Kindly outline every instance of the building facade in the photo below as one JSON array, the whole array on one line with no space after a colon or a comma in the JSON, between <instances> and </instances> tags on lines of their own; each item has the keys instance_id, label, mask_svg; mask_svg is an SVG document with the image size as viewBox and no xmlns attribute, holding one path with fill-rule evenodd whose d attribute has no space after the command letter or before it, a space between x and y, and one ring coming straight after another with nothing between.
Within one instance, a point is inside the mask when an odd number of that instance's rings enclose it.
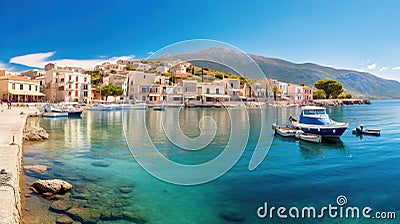
<instances>
[{"instance_id":1,"label":"building facade","mask_svg":"<svg viewBox=\"0 0 400 224\"><path fill-rule=\"evenodd\" d=\"M44 94L40 92L40 88L39 81L35 80L31 80L30 78L18 76L4 76L0 78L0 96L3 101L14 102L39 102L43 100Z\"/></svg>"},{"instance_id":2,"label":"building facade","mask_svg":"<svg viewBox=\"0 0 400 224\"><path fill-rule=\"evenodd\" d=\"M67 102L81 102L88 103L92 102L92 95L91 80L90 75L81 73L83 69L75 67L60 67L47 65L46 65L45 88L45 93L48 101L54 102L58 102L62 101Z\"/></svg>"}]
</instances>

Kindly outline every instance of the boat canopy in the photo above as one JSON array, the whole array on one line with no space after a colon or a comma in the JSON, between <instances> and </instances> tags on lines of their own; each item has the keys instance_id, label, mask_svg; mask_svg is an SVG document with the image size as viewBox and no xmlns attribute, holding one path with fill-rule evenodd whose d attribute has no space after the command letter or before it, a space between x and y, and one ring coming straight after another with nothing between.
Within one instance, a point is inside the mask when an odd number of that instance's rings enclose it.
<instances>
[{"instance_id":1,"label":"boat canopy","mask_svg":"<svg viewBox=\"0 0 400 224\"><path fill-rule=\"evenodd\" d=\"M303 111L300 117L300 121L299 122L304 124L321 125L331 125L336 123L336 122L330 119L328 114L326 113L326 109L322 107L305 107L304 106Z\"/></svg>"}]
</instances>

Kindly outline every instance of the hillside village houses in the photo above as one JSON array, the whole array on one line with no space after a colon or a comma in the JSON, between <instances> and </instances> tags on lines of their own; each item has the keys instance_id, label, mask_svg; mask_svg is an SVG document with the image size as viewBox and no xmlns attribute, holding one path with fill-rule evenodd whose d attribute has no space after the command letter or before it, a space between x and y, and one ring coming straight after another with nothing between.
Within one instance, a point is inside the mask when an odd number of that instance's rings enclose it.
<instances>
[{"instance_id":1,"label":"hillside village houses","mask_svg":"<svg viewBox=\"0 0 400 224\"><path fill-rule=\"evenodd\" d=\"M272 102L274 95L272 90L275 86L280 90L277 94L278 101L299 104L312 100L312 87L288 83L266 78L251 84L241 83L239 79L225 78L221 80L217 79L210 82L199 82L191 72L191 63L182 61L164 61L154 64L137 60L119 60L115 63L105 62L94 67L94 71L100 71L102 75L99 86L112 84L124 90L123 96L115 98L111 97L108 99L126 103L146 102L152 104L164 102L172 104L179 104L193 102L205 104L212 104L218 102L252 101L257 100L261 101ZM48 63L43 71L35 69L23 72L18 76L14 72L6 70L0 70L0 80L7 80L11 88L3 86L3 81L0 87L0 92L3 100L11 100L17 102L37 101L60 102L58 101L92 103L95 98L100 99L100 94L96 93L92 87L90 75L84 73L84 69L79 67L59 66L53 63ZM173 84L168 77L162 75L168 73L175 77L179 77L181 80ZM127 66L131 67L135 71L127 71ZM23 87L17 86L23 83ZM3 77L13 77L7 79Z\"/></svg>"}]
</instances>

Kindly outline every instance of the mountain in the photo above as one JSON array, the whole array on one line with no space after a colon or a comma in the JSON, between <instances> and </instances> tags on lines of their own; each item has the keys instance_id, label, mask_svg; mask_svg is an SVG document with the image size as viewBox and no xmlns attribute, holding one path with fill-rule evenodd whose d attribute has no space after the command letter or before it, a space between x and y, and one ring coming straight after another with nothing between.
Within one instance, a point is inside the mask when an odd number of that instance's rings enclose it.
<instances>
[{"instance_id":1,"label":"mountain","mask_svg":"<svg viewBox=\"0 0 400 224\"><path fill-rule=\"evenodd\" d=\"M250 54L248 55L234 49L230 49L223 47L213 47L202 50L172 55L168 54L160 56L159 59L170 60L174 60L179 59L189 61L194 65L200 67L206 67L212 69L235 74L244 74L253 79L258 79L262 76L257 66L262 70L266 77L275 79L285 82L298 84L313 85L317 80L328 78L335 79L341 82L345 90L357 96L361 95L373 99L392 99L400 97L396 90L400 89L400 82L381 78L373 75L369 73L342 69L337 69L330 67L322 66L311 63L304 63L298 64L283 60L274 58L270 58L258 55Z\"/></svg>"}]
</instances>

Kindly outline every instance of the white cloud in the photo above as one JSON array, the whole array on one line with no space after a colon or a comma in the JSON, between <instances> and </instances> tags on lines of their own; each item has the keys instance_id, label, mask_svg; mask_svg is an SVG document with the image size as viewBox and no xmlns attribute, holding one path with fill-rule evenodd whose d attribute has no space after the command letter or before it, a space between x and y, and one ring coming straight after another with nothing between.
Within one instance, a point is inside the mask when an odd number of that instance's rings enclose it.
<instances>
[{"instance_id":1,"label":"white cloud","mask_svg":"<svg viewBox=\"0 0 400 224\"><path fill-rule=\"evenodd\" d=\"M377 63L374 63L370 65L367 67L367 69L372 70L376 68L377 67Z\"/></svg>"},{"instance_id":2,"label":"white cloud","mask_svg":"<svg viewBox=\"0 0 400 224\"><path fill-rule=\"evenodd\" d=\"M392 69L393 71L400 70L400 66L396 67L393 67Z\"/></svg>"},{"instance_id":3,"label":"white cloud","mask_svg":"<svg viewBox=\"0 0 400 224\"><path fill-rule=\"evenodd\" d=\"M384 72L388 70L389 68L386 66L382 67L379 71L380 72Z\"/></svg>"},{"instance_id":4,"label":"white cloud","mask_svg":"<svg viewBox=\"0 0 400 224\"><path fill-rule=\"evenodd\" d=\"M148 55L152 55L156 53L151 51L147 53Z\"/></svg>"},{"instance_id":5,"label":"white cloud","mask_svg":"<svg viewBox=\"0 0 400 224\"><path fill-rule=\"evenodd\" d=\"M22 65L30 67L44 68L45 65L49 63L54 63L60 66L66 66L81 67L85 69L89 69L94 67L94 66L102 63L108 61L112 63L116 63L116 61L121 59L126 60L132 59L135 57L134 55L122 56L108 58L104 57L93 59L66 59L50 60L48 59L55 55L55 52L46 52L44 53L37 53L24 55L15 57L10 59L9 63L13 63Z\"/></svg>"},{"instance_id":6,"label":"white cloud","mask_svg":"<svg viewBox=\"0 0 400 224\"><path fill-rule=\"evenodd\" d=\"M46 61L49 58L55 54L55 52L48 52L44 53L37 53L24 55L15 57L10 59L9 63L19 64L31 67L43 67L47 64Z\"/></svg>"}]
</instances>

